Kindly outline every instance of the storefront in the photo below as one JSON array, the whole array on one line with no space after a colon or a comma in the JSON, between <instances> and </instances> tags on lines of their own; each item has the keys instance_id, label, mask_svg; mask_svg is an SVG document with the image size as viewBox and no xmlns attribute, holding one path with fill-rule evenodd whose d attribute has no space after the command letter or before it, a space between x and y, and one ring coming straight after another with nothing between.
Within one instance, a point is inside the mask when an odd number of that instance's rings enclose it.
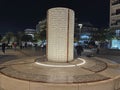
<instances>
[{"instance_id":1,"label":"storefront","mask_svg":"<svg viewBox=\"0 0 120 90\"><path fill-rule=\"evenodd\" d=\"M111 42L111 49L120 49L120 38L119 40L120 36L120 30L116 30L116 38L112 39Z\"/></svg>"}]
</instances>

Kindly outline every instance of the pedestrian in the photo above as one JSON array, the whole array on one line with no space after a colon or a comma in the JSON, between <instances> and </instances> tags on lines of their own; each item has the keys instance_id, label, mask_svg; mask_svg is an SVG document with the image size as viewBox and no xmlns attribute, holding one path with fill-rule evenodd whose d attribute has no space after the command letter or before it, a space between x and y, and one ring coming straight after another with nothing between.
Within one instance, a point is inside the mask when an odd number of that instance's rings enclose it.
<instances>
[{"instance_id":1,"label":"pedestrian","mask_svg":"<svg viewBox=\"0 0 120 90\"><path fill-rule=\"evenodd\" d=\"M20 48L22 51L22 42L20 42Z\"/></svg>"},{"instance_id":2,"label":"pedestrian","mask_svg":"<svg viewBox=\"0 0 120 90\"><path fill-rule=\"evenodd\" d=\"M99 54L100 50L100 45L98 45L96 50L96 54Z\"/></svg>"},{"instance_id":3,"label":"pedestrian","mask_svg":"<svg viewBox=\"0 0 120 90\"><path fill-rule=\"evenodd\" d=\"M37 46L39 45L35 44L34 43L35 50L37 50Z\"/></svg>"},{"instance_id":4,"label":"pedestrian","mask_svg":"<svg viewBox=\"0 0 120 90\"><path fill-rule=\"evenodd\" d=\"M99 54L99 50L100 52L99 48L97 48L96 53L97 54Z\"/></svg>"},{"instance_id":5,"label":"pedestrian","mask_svg":"<svg viewBox=\"0 0 120 90\"><path fill-rule=\"evenodd\" d=\"M81 54L83 51L83 47L82 46L78 44L76 47L77 52L77 56L81 56Z\"/></svg>"},{"instance_id":6,"label":"pedestrian","mask_svg":"<svg viewBox=\"0 0 120 90\"><path fill-rule=\"evenodd\" d=\"M6 45L5 43L2 43L2 51L5 55L5 51Z\"/></svg>"},{"instance_id":7,"label":"pedestrian","mask_svg":"<svg viewBox=\"0 0 120 90\"><path fill-rule=\"evenodd\" d=\"M44 46L44 45L43 43L40 45L41 49L42 53L44 49L43 50Z\"/></svg>"},{"instance_id":8,"label":"pedestrian","mask_svg":"<svg viewBox=\"0 0 120 90\"><path fill-rule=\"evenodd\" d=\"M25 48L25 42L22 42L22 48Z\"/></svg>"},{"instance_id":9,"label":"pedestrian","mask_svg":"<svg viewBox=\"0 0 120 90\"><path fill-rule=\"evenodd\" d=\"M43 52L46 53L46 44L44 44L43 48Z\"/></svg>"},{"instance_id":10,"label":"pedestrian","mask_svg":"<svg viewBox=\"0 0 120 90\"><path fill-rule=\"evenodd\" d=\"M17 44L15 41L13 44L14 48L14 50L16 50Z\"/></svg>"}]
</instances>

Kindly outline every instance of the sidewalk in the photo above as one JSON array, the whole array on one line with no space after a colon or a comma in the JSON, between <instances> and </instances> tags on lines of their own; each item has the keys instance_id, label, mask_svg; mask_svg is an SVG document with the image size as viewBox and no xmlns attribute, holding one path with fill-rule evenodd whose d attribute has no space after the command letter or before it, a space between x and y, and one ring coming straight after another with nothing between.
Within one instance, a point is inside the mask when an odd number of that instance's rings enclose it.
<instances>
[{"instance_id":1,"label":"sidewalk","mask_svg":"<svg viewBox=\"0 0 120 90\"><path fill-rule=\"evenodd\" d=\"M92 55L96 57L98 57L108 59L112 61L116 62L120 64L120 51L119 50L115 50L103 49L100 50L100 54L96 54L96 49L84 49L84 53L83 51L82 56L86 56L91 54ZM27 48L19 51L29 56L40 56L45 55L45 52L41 52L40 48L38 47L36 50L33 46L33 48Z\"/></svg>"},{"instance_id":2,"label":"sidewalk","mask_svg":"<svg viewBox=\"0 0 120 90\"><path fill-rule=\"evenodd\" d=\"M40 82L55 83L84 83L100 81L105 80L116 77L116 76L120 75L120 73L115 71L119 71L119 68L117 67L115 68L111 67L107 67L107 64L105 63L108 63L101 60L95 58L97 57L101 57L106 58L102 55L96 55L94 52L94 50L89 50L91 49L84 50L83 56L80 56L87 62L81 66L75 65L73 66L75 67L56 67L48 67L36 64L35 61L38 57L38 59L44 54L40 51L39 47L38 49L31 48L27 48L25 49L19 50L19 49L15 51L16 50L9 49L7 50L5 55L4 56L2 52L0 52L0 55L2 55L2 57L0 59L0 70L2 74L15 78L17 78L21 80ZM42 62L42 63L42 64L49 65L55 65L62 64L63 66L63 63L44 62ZM90 58L85 56L85 55L93 53L95 57L92 57ZM72 65L76 63L75 59L72 63ZM76 64L81 64L81 59L80 61ZM114 58L114 56L112 56L112 61ZM116 73L110 73L114 71ZM109 66L113 63L109 64L108 64ZM105 55L106 57L109 55ZM71 63L66 63L69 64ZM78 62L78 60L76 61ZM64 64L66 64L65 62ZM117 65L116 63L115 65Z\"/></svg>"},{"instance_id":3,"label":"sidewalk","mask_svg":"<svg viewBox=\"0 0 120 90\"><path fill-rule=\"evenodd\" d=\"M47 66L39 65L34 62L37 58L36 56L32 55L34 51L33 49L31 53L31 50L29 49L25 50L25 49L21 51L16 51L12 50L6 51L10 54L6 54L10 56L9 57L3 56L4 57L3 61L7 59L8 61L0 64L1 65L0 72L5 75L15 78L17 78L21 80L32 81L38 82L55 83L81 83L94 82L103 80L107 80L110 79L107 75L105 76L101 74L97 73L106 69L106 63L105 63L101 61L93 60L92 58L84 57L82 58L85 59L87 63L85 65L83 64L82 66L76 64L81 64L83 61L81 59L77 60L75 60L72 62L66 63L62 63L48 62L41 62L42 64L49 65L53 65L53 67ZM54 65L60 66L61 65L73 65L75 66L69 67L54 67ZM23 58L20 58L19 53L23 54ZM18 58L16 59L15 57L11 59L9 59L15 55ZM40 51L38 50L39 51L35 53L37 53ZM38 59L40 60L39 57ZM0 61L2 61L1 59Z\"/></svg>"},{"instance_id":4,"label":"sidewalk","mask_svg":"<svg viewBox=\"0 0 120 90\"><path fill-rule=\"evenodd\" d=\"M98 57L108 59L112 61L116 62L120 64L120 50L115 50L105 49L101 49L99 54L96 54L96 50L94 49L85 49L82 55L84 56L92 54L90 55L92 55L96 57Z\"/></svg>"},{"instance_id":5,"label":"sidewalk","mask_svg":"<svg viewBox=\"0 0 120 90\"><path fill-rule=\"evenodd\" d=\"M43 53L40 48L41 47L34 48L36 47L26 47L28 48L18 49L16 50L27 56L41 56L45 55L45 50Z\"/></svg>"},{"instance_id":6,"label":"sidewalk","mask_svg":"<svg viewBox=\"0 0 120 90\"><path fill-rule=\"evenodd\" d=\"M3 54L1 50L0 53L0 60L4 58L4 60L8 60L20 58L29 57L37 56L37 57L45 55L45 52L41 52L41 49L38 47L36 50L33 46L32 48L27 48L21 49L23 50L17 49L16 51L13 49L8 49L6 50L6 54ZM112 61L114 61L120 64L120 51L105 50L104 48L104 50L100 50L100 54L96 54L96 53L95 49L84 49L84 53L83 51L82 56L93 55L93 56L103 58L108 59ZM12 55L11 57L9 56Z\"/></svg>"}]
</instances>

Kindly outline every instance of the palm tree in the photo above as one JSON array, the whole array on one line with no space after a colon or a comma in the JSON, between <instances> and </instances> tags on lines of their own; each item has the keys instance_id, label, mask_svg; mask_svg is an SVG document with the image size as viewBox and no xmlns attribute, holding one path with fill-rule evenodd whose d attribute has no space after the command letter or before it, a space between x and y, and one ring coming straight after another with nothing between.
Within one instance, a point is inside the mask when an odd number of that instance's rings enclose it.
<instances>
[{"instance_id":1,"label":"palm tree","mask_svg":"<svg viewBox=\"0 0 120 90\"><path fill-rule=\"evenodd\" d=\"M9 44L11 39L14 37L14 33L12 32L7 32L5 36L5 39L3 40L7 41L7 44Z\"/></svg>"},{"instance_id":2,"label":"palm tree","mask_svg":"<svg viewBox=\"0 0 120 90\"><path fill-rule=\"evenodd\" d=\"M21 42L22 37L26 34L23 32L17 32L19 33L15 34L16 40L18 43L22 43Z\"/></svg>"},{"instance_id":3,"label":"palm tree","mask_svg":"<svg viewBox=\"0 0 120 90\"><path fill-rule=\"evenodd\" d=\"M33 39L31 35L23 35L21 39L21 40L26 42L29 41L33 41Z\"/></svg>"}]
</instances>

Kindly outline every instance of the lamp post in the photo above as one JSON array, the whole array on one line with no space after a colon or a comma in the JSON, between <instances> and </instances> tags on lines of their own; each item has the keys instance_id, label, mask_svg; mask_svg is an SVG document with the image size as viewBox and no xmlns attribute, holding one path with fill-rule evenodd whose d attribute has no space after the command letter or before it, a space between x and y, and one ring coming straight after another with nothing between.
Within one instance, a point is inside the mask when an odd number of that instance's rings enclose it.
<instances>
[{"instance_id":1,"label":"lamp post","mask_svg":"<svg viewBox=\"0 0 120 90\"><path fill-rule=\"evenodd\" d=\"M80 39L81 29L83 25L84 24L78 24L79 28L79 41Z\"/></svg>"}]
</instances>

